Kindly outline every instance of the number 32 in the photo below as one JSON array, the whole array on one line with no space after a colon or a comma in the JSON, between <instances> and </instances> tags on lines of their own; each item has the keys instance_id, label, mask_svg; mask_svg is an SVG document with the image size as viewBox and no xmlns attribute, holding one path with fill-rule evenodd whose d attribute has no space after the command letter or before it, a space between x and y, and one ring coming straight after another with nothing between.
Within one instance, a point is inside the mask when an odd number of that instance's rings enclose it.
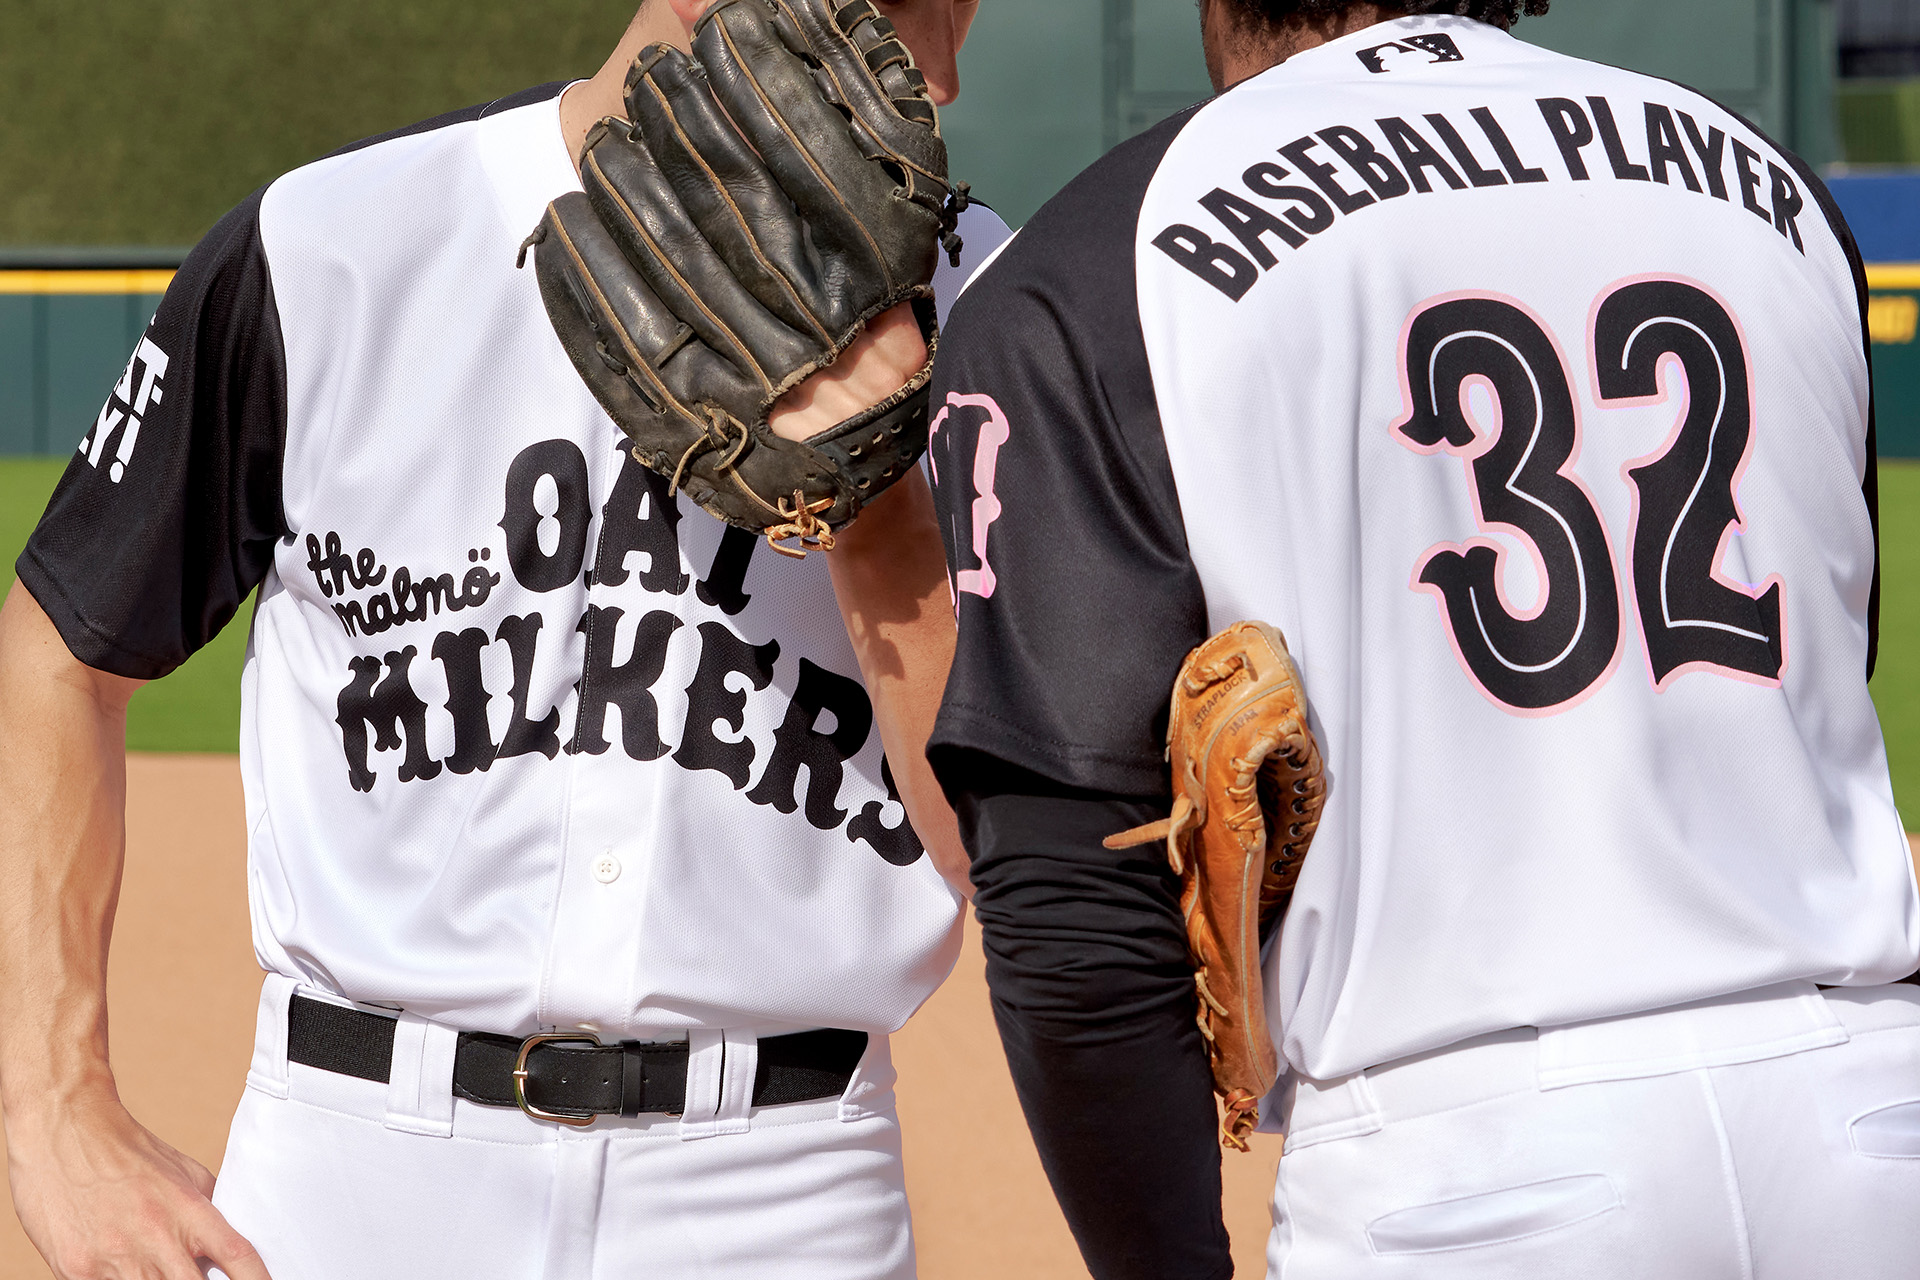
<instances>
[{"instance_id":1,"label":"number 32","mask_svg":"<svg viewBox=\"0 0 1920 1280\"><path fill-rule=\"evenodd\" d=\"M1532 547L1540 573L1539 602L1528 612L1515 611L1503 600L1500 545L1485 537L1431 548L1415 569L1415 587L1437 595L1462 665L1489 698L1517 712L1548 715L1582 701L1610 672L1621 648L1620 593L1606 532L1589 491L1568 470L1579 444L1578 418L1567 371L1552 337L1530 313L1506 299L1455 296L1424 305L1407 325L1404 358L1410 408L1394 430L1403 443L1422 453L1448 452L1462 458L1472 480L1478 525L1515 534ZM1668 357L1680 362L1687 388L1683 418L1661 450L1624 471L1635 490L1631 562L1634 599L1656 690L1687 670L1708 669L1766 685L1779 683L1785 650L1779 578L1751 592L1720 577L1717 567L1730 533L1742 526L1734 492L1752 442L1752 394L1744 346L1736 323L1717 299L1697 286L1674 280L1647 280L1620 285L1605 296L1595 313L1592 353L1603 407L1660 401L1659 366ZM1473 383L1486 387L1496 407L1495 424L1484 441L1466 417L1465 392Z\"/></svg>"}]
</instances>

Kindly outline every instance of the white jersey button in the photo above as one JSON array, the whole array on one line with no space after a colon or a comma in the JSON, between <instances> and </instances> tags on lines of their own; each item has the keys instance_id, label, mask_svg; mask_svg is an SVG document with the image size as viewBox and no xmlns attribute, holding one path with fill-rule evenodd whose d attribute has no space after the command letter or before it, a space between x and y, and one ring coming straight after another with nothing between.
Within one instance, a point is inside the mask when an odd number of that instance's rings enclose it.
<instances>
[{"instance_id":1,"label":"white jersey button","mask_svg":"<svg viewBox=\"0 0 1920 1280\"><path fill-rule=\"evenodd\" d=\"M600 884L610 884L618 879L622 871L622 864L610 851L599 856L594 862L592 868L594 877Z\"/></svg>"}]
</instances>

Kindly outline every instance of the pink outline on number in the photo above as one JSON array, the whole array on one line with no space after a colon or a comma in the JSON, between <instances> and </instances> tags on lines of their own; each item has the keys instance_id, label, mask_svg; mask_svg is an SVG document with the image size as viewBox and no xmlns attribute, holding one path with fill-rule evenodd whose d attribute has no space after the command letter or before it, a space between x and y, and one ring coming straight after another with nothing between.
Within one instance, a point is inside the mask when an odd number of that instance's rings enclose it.
<instances>
[{"instance_id":1,"label":"pink outline on number","mask_svg":"<svg viewBox=\"0 0 1920 1280\"><path fill-rule=\"evenodd\" d=\"M1388 428L1396 443L1422 456L1452 455L1461 462L1476 527L1483 532L1506 532L1520 543L1535 564L1539 598L1524 616L1511 608L1504 582L1508 546L1488 536L1433 544L1420 556L1409 579L1409 590L1434 598L1442 631L1462 673L1489 703L1512 717L1543 720L1580 707L1613 680L1623 656L1626 642L1625 593L1620 587L1617 550L1595 494L1575 469L1583 453L1586 405L1581 402L1572 366L1555 330L1532 308L1511 295L1470 290L1440 294L1412 307L1400 330L1397 359L1403 402L1401 416ZM1406 359L1412 328L1419 317L1435 307L1459 300L1488 300L1511 306L1528 317L1548 339L1568 389L1574 417L1572 446L1566 460L1555 472L1582 492L1599 524L1606 550L1606 572L1614 578L1621 616L1613 651L1605 668L1579 695L1546 708L1521 708L1502 700L1482 683L1466 659L1454 630L1443 590L1419 579L1430 561L1443 552L1462 554L1473 546L1488 546L1496 552L1494 591L1499 606L1521 622L1539 617L1548 603L1550 583L1540 551L1529 535L1509 522L1489 521L1483 513L1472 463L1495 445L1505 428L1504 409L1497 395L1490 396L1495 421L1485 430L1469 410L1468 390L1476 383L1492 388L1485 375L1472 375L1462 380L1458 392L1462 417L1475 432L1473 443L1457 447L1444 439L1428 447L1401 433L1418 411Z\"/></svg>"},{"instance_id":2,"label":"pink outline on number","mask_svg":"<svg viewBox=\"0 0 1920 1280\"><path fill-rule=\"evenodd\" d=\"M988 419L979 429L972 479L976 495L971 506L972 528L972 549L980 565L979 569L960 570L955 576L953 587L957 593L973 594L983 599L991 599L997 586L997 578L988 559L987 548L991 526L1005 510L995 491L998 452L1011 438L1010 424L1004 412L991 395L949 392L946 403L933 420L929 430L929 455L932 456L932 442L954 408L982 408L988 413Z\"/></svg>"},{"instance_id":3,"label":"pink outline on number","mask_svg":"<svg viewBox=\"0 0 1920 1280\"><path fill-rule=\"evenodd\" d=\"M1727 298L1703 282L1673 273L1648 273L1623 278L1601 289L1588 313L1586 350L1592 401L1599 411L1649 407L1674 402L1673 385L1677 379L1681 388L1676 419L1659 444L1649 452L1622 462L1617 473L1630 492L1627 558L1619 567L1624 612L1630 608L1643 659L1643 668L1654 691L1662 695L1682 675L1698 672L1713 674L1763 688L1781 688L1790 666L1790 641L1784 576L1776 571L1754 586L1726 577L1722 567L1733 536L1745 535L1747 524L1738 495L1755 450L1759 434L1759 407L1753 392L1754 362L1744 325ZM1758 602L1775 584L1781 588L1780 676L1771 679L1704 660L1683 663L1669 672L1664 680L1654 680L1650 651L1645 639L1632 557L1640 519L1640 486L1631 478L1631 470L1657 462L1674 448L1691 412L1692 387L1679 356L1666 351L1656 363L1656 391L1650 395L1607 400L1600 395L1597 319L1606 302L1623 289L1642 283L1675 283L1696 289L1712 298L1734 326L1746 366L1750 434L1730 480L1729 495L1737 517L1722 529L1709 569L1710 580Z\"/></svg>"}]
</instances>

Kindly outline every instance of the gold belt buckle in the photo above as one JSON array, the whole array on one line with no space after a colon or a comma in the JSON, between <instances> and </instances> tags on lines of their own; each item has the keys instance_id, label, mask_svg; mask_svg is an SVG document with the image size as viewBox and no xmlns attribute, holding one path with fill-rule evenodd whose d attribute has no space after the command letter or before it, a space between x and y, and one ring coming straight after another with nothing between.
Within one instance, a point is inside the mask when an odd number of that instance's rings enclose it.
<instances>
[{"instance_id":1,"label":"gold belt buckle","mask_svg":"<svg viewBox=\"0 0 1920 1280\"><path fill-rule=\"evenodd\" d=\"M570 1043L604 1047L596 1036L582 1032L537 1033L521 1042L513 1074L515 1102L524 1113L533 1119L553 1122L579 1128L591 1127L598 1118L596 1114L574 1115L546 1111L528 1102L525 1090L528 1077L527 1062L531 1050L541 1044L554 1043Z\"/></svg>"}]
</instances>

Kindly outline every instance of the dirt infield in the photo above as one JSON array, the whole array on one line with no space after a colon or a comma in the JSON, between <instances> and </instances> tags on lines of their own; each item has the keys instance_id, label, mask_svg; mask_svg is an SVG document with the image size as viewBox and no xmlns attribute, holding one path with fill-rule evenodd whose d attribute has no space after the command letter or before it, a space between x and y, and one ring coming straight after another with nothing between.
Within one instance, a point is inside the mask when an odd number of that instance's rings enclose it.
<instances>
[{"instance_id":1,"label":"dirt infield","mask_svg":"<svg viewBox=\"0 0 1920 1280\"><path fill-rule=\"evenodd\" d=\"M109 976L112 1046L121 1092L134 1114L168 1140L216 1170L249 1058L259 979L249 941L244 868L244 822L237 759L231 756L135 755L129 765L129 851ZM895 1041L908 1173L924 1280L1070 1280L1086 1274L1040 1171L1002 1057L987 1001L977 930L969 927L968 944L953 976ZM1278 1140L1266 1137L1249 1156L1228 1155L1228 1216L1240 1276L1262 1276L1268 1197L1278 1158ZM0 1278L19 1280L48 1276L10 1213L0 1213Z\"/></svg>"}]
</instances>

